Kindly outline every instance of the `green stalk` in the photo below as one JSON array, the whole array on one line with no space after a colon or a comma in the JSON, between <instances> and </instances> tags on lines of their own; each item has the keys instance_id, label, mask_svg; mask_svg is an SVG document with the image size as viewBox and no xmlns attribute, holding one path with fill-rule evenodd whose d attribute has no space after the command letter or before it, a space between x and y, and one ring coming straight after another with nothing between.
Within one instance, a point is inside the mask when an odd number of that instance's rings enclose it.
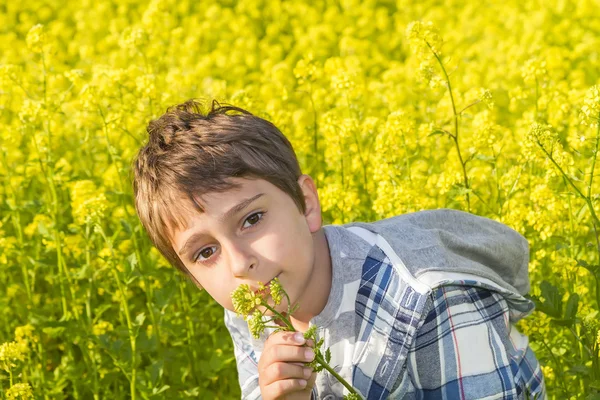
<instances>
[{"instance_id":1,"label":"green stalk","mask_svg":"<svg viewBox=\"0 0 600 400\"><path fill-rule=\"evenodd\" d=\"M365 147L360 144L355 131L353 129L352 137L357 147L357 151L359 156L359 160L361 161L362 170L363 186L366 190L368 186L367 170L368 166L366 161L367 157L363 157L363 153L361 149ZM350 101L347 92L345 95L347 106L349 116L352 117L352 113Z\"/></svg>"},{"instance_id":2,"label":"green stalk","mask_svg":"<svg viewBox=\"0 0 600 400\"><path fill-rule=\"evenodd\" d=\"M595 166L597 158L597 154L599 145L600 137L600 112L598 118L598 124L596 134L595 148L593 152L592 163L590 172L590 176L588 186L588 190L587 195L588 199L592 199L592 186L594 175ZM597 230L596 233L597 249L599 258L600 261L600 243ZM594 226L594 227L596 231L596 227ZM598 305L600 306L600 302Z\"/></svg>"},{"instance_id":3,"label":"green stalk","mask_svg":"<svg viewBox=\"0 0 600 400\"><path fill-rule=\"evenodd\" d=\"M91 294L93 286L93 273L90 273L90 276L88 280L89 284L87 290L86 305L85 303L86 309L86 313L90 327L93 321L91 309L91 298L92 294ZM85 264L88 271L91 271L91 261L89 239L90 241L90 224L88 221L86 224L85 239L86 239L85 250Z\"/></svg>"},{"instance_id":4,"label":"green stalk","mask_svg":"<svg viewBox=\"0 0 600 400\"><path fill-rule=\"evenodd\" d=\"M132 229L131 237L133 241L135 252L140 270L140 274L144 284L144 293L146 297L146 306L148 309L151 320L156 333L159 352L161 347L161 337L159 324L157 322L153 306L152 308L153 290L147 279L147 274L144 273L143 269L144 265L139 243L134 229ZM125 193L125 186L123 182L123 177L118 163L117 163L111 150L110 140L108 134L108 128L106 118L101 107L98 105L98 110L103 122L103 130L107 146L107 150L111 163L115 165L118 173L118 181L120 193ZM127 217L127 222L131 221L131 216L126 205L123 201L123 197L119 195L119 204L124 210Z\"/></svg>"},{"instance_id":5,"label":"green stalk","mask_svg":"<svg viewBox=\"0 0 600 400\"><path fill-rule=\"evenodd\" d=\"M569 213L569 220L570 234L568 235L570 239L570 244L568 248L569 254L569 259L575 259L574 249L575 247L575 233L573 217L573 210L571 198L570 196L567 196L568 207ZM578 280L576 271L567 271L568 276L569 292L573 293Z\"/></svg>"},{"instance_id":6,"label":"green stalk","mask_svg":"<svg viewBox=\"0 0 600 400\"><path fill-rule=\"evenodd\" d=\"M111 271L117 284L121 299L121 304L126 321L132 354L131 367L130 392L131 400L135 400L136 396L136 377L137 373L136 366L136 334L135 336L127 301L126 292L120 279L116 266L111 263ZM107 238L102 229L100 229L100 233L109 247L112 259L116 258L113 249L112 242Z\"/></svg>"},{"instance_id":7,"label":"green stalk","mask_svg":"<svg viewBox=\"0 0 600 400\"><path fill-rule=\"evenodd\" d=\"M199 375L197 374L194 360L198 359L197 358L197 353L196 348L193 343L193 339L195 336L195 330L191 318L187 317L185 318L186 324L186 334L189 345L191 349L191 354L189 351L188 353L191 369L197 384L201 383L198 381ZM178 284L181 298L182 302L182 307L186 316L191 315L191 307L189 303L188 299L185 293L184 286L185 286L183 281L179 280Z\"/></svg>"},{"instance_id":8,"label":"green stalk","mask_svg":"<svg viewBox=\"0 0 600 400\"><path fill-rule=\"evenodd\" d=\"M55 241L58 233L58 201L52 175L46 168L41 158L41 153L34 134L32 138L38 156L38 160L45 179L48 185L48 193L53 206L52 213L55 226ZM67 314L67 303L63 279L59 279L59 283L61 295L61 302L63 315L63 319ZM57 244L57 258L58 260L57 265L59 276L61 273L60 253L59 247Z\"/></svg>"},{"instance_id":9,"label":"green stalk","mask_svg":"<svg viewBox=\"0 0 600 400\"><path fill-rule=\"evenodd\" d=\"M590 196L585 196L582 192L554 159L551 154L547 151L541 143L537 141L538 145L547 157L555 166L559 171L569 185L574 189L576 194L586 203L592 217L592 226L595 232L598 251L600 255L600 241L597 228L600 224L600 220L595 211ZM593 274L596 282L596 298L597 306L600 307L600 278L597 274ZM596 166L595 165L596 154L594 154L592 167ZM600 138L600 125L599 127L597 139ZM590 183L591 185L593 174L593 170L592 168ZM596 150L598 147L598 140L596 142ZM591 194L591 189L587 192Z\"/></svg>"},{"instance_id":10,"label":"green stalk","mask_svg":"<svg viewBox=\"0 0 600 400\"><path fill-rule=\"evenodd\" d=\"M111 269L114 278L117 283L118 288L121 295L121 302L122 306L125 316L128 329L129 336L131 349L132 353L132 367L130 385L130 391L131 399L135 400L136 392L135 388L136 384L136 338L133 332L134 332L130 314L126 297L126 293L118 274L115 265Z\"/></svg>"},{"instance_id":11,"label":"green stalk","mask_svg":"<svg viewBox=\"0 0 600 400\"><path fill-rule=\"evenodd\" d=\"M87 289L86 304L85 302L86 314L88 321L88 328L93 330L93 320L91 306L92 290L94 286L93 273L90 273L90 276L88 280L89 284ZM93 374L94 400L98 400L99 396L98 379L98 370L94 355L94 350L90 349L90 359L93 369ZM85 250L86 268L91 271L90 238L90 223L86 222L85 239L86 239Z\"/></svg>"},{"instance_id":12,"label":"green stalk","mask_svg":"<svg viewBox=\"0 0 600 400\"><path fill-rule=\"evenodd\" d=\"M47 179L53 205L54 222L55 224L54 232L57 254L57 263L59 274L63 274L70 286L72 286L63 260L62 247L60 240L59 221L59 210L58 197L51 168L47 169L43 169ZM48 103L47 70L45 55L42 50L41 57L43 76L43 90L44 106L46 110L49 110ZM52 149L52 136L49 121L45 121L44 127L48 138L48 150L46 161L50 166ZM62 299L63 313L64 318L67 314L67 303L63 279L61 277L60 282ZM74 304L73 308L75 313L76 319L78 319L77 310ZM39 149L34 137L37 153L40 155ZM71 294L75 302L75 297L71 287ZM42 163L40 158L40 165Z\"/></svg>"},{"instance_id":13,"label":"green stalk","mask_svg":"<svg viewBox=\"0 0 600 400\"><path fill-rule=\"evenodd\" d=\"M454 122L455 134L451 136L454 142L461 165L463 173L463 177L466 190L467 188L466 196L468 211L470 211L470 198L468 190L469 188L469 182L467 173L466 168L466 162L464 162L461 153L458 141L459 131L458 120L459 114L457 113L454 99L450 80L446 70L443 63L438 55L427 41L425 42L433 54L441 68L443 72L448 86L454 118Z\"/></svg>"},{"instance_id":14,"label":"green stalk","mask_svg":"<svg viewBox=\"0 0 600 400\"><path fill-rule=\"evenodd\" d=\"M563 372L560 368L562 364L558 362L558 359L557 359L549 345L545 342L543 338L540 337L540 341L548 351L556 366L556 371L559 376L559 381L561 382L562 386L562 390L564 395L568 395L568 391L565 385L566 379Z\"/></svg>"},{"instance_id":15,"label":"green stalk","mask_svg":"<svg viewBox=\"0 0 600 400\"><path fill-rule=\"evenodd\" d=\"M23 252L24 246L23 234L21 224L20 214L17 209L11 214L13 225L16 231L20 250ZM1 152L4 165L8 175L4 185L9 189L12 194L12 199L15 205L17 205L17 191L13 187L11 183L12 174L7 161L5 152ZM27 272L27 266L25 262L20 262L21 266L21 271L24 281L29 302L33 308L31 288Z\"/></svg>"},{"instance_id":16,"label":"green stalk","mask_svg":"<svg viewBox=\"0 0 600 400\"><path fill-rule=\"evenodd\" d=\"M590 199L582 193L580 189L575 185L571 179L554 159L542 145L538 141L538 145L565 178L569 184L574 189L576 193L580 198L584 200L589 209L593 219L595 223L600 224L600 220L596 214Z\"/></svg>"},{"instance_id":17,"label":"green stalk","mask_svg":"<svg viewBox=\"0 0 600 400\"><path fill-rule=\"evenodd\" d=\"M316 108L314 103L312 85L312 81L309 87L311 107L312 107L314 121L313 122L313 140L315 159L314 169L313 173L314 173L316 180L316 184L319 188L319 183L318 179L319 179L317 172L319 165L319 161L320 159L318 149L318 125Z\"/></svg>"}]
</instances>

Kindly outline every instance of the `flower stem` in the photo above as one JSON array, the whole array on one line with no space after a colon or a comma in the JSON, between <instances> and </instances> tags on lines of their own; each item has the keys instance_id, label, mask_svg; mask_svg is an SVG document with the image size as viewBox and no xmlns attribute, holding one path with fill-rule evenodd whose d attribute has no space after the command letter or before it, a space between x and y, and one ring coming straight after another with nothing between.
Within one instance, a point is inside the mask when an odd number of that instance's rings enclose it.
<instances>
[{"instance_id":1,"label":"flower stem","mask_svg":"<svg viewBox=\"0 0 600 400\"><path fill-rule=\"evenodd\" d=\"M446 70L440 58L429 43L426 40L425 42L433 54L441 68L443 72L448 86L451 103L453 112L455 133L451 136L454 142L462 169L465 188L466 190L467 209L470 211L469 181L466 169L466 163L463 159L460 149L458 141L459 131L458 121L459 113L457 113L456 108L455 102L453 94L450 80Z\"/></svg>"},{"instance_id":2,"label":"flower stem","mask_svg":"<svg viewBox=\"0 0 600 400\"><path fill-rule=\"evenodd\" d=\"M318 363L322 366L329 372L352 393L355 394L359 395L359 394L349 383L327 364L323 358L317 355L315 357Z\"/></svg>"}]
</instances>

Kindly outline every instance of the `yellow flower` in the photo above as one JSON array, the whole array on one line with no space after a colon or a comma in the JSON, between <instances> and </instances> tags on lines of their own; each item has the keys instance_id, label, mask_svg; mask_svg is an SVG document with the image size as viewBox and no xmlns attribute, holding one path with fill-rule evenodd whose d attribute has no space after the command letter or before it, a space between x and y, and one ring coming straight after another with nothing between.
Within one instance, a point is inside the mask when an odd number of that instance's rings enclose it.
<instances>
[{"instance_id":1,"label":"yellow flower","mask_svg":"<svg viewBox=\"0 0 600 400\"><path fill-rule=\"evenodd\" d=\"M262 313L257 310L247 320L248 325L250 332L254 338L258 339L262 333L265 329L265 323L263 319Z\"/></svg>"},{"instance_id":2,"label":"yellow flower","mask_svg":"<svg viewBox=\"0 0 600 400\"><path fill-rule=\"evenodd\" d=\"M409 23L406 29L406 35L414 52L422 57L424 56L428 58L433 52L439 56L441 55L441 47L443 42L438 30L431 21L424 22L420 21L414 21Z\"/></svg>"},{"instance_id":3,"label":"yellow flower","mask_svg":"<svg viewBox=\"0 0 600 400\"><path fill-rule=\"evenodd\" d=\"M93 182L89 180L75 181L71 186L71 204L73 217L76 223L80 224L84 224L89 221L97 221L103 218L105 210L108 208L108 202L103 192L98 193L98 190Z\"/></svg>"},{"instance_id":4,"label":"yellow flower","mask_svg":"<svg viewBox=\"0 0 600 400\"><path fill-rule=\"evenodd\" d=\"M27 34L26 38L26 42L27 46L32 52L37 53L42 53L43 47L45 41L45 37L44 26L40 24L37 24L32 27Z\"/></svg>"},{"instance_id":5,"label":"yellow flower","mask_svg":"<svg viewBox=\"0 0 600 400\"><path fill-rule=\"evenodd\" d=\"M269 286L270 288L270 293L271 297L276 305L278 305L281 303L284 291L278 278L277 277L272 280L272 281Z\"/></svg>"},{"instance_id":6,"label":"yellow flower","mask_svg":"<svg viewBox=\"0 0 600 400\"><path fill-rule=\"evenodd\" d=\"M119 45L123 48L128 49L132 49L139 48L144 45L147 41L147 34L143 29L139 28L135 28L128 26L123 31L119 40Z\"/></svg>"},{"instance_id":7,"label":"yellow flower","mask_svg":"<svg viewBox=\"0 0 600 400\"><path fill-rule=\"evenodd\" d=\"M297 62L293 70L294 75L298 81L301 86L303 83L313 81L316 73L317 69L313 62L313 56L312 52L310 52Z\"/></svg>"},{"instance_id":8,"label":"yellow flower","mask_svg":"<svg viewBox=\"0 0 600 400\"><path fill-rule=\"evenodd\" d=\"M113 331L113 326L110 322L101 320L102 321L99 321L95 324L94 325L92 329L92 333L97 336L103 335L107 333L108 332Z\"/></svg>"},{"instance_id":9,"label":"yellow flower","mask_svg":"<svg viewBox=\"0 0 600 400\"><path fill-rule=\"evenodd\" d=\"M238 315L247 316L253 312L256 306L256 300L261 301L255 296L257 295L253 292L248 284L240 284L231 294L232 301L234 309Z\"/></svg>"},{"instance_id":10,"label":"yellow flower","mask_svg":"<svg viewBox=\"0 0 600 400\"><path fill-rule=\"evenodd\" d=\"M546 68L546 61L542 60L538 58L534 57L526 61L521 69L523 78L526 84L531 85L538 85L547 79L548 72Z\"/></svg>"},{"instance_id":11,"label":"yellow flower","mask_svg":"<svg viewBox=\"0 0 600 400\"><path fill-rule=\"evenodd\" d=\"M22 344L17 342L7 342L0 345L0 368L1 368L8 372L17 365L14 361L24 361L26 352L24 349Z\"/></svg>"},{"instance_id":12,"label":"yellow flower","mask_svg":"<svg viewBox=\"0 0 600 400\"><path fill-rule=\"evenodd\" d=\"M37 100L33 100L28 98L23 101L21 109L19 113L19 118L23 123L28 124L34 124L38 122L42 119L47 117L47 113L44 111L42 102ZM40 140L41 138L41 134L35 139Z\"/></svg>"},{"instance_id":13,"label":"yellow flower","mask_svg":"<svg viewBox=\"0 0 600 400\"><path fill-rule=\"evenodd\" d=\"M555 379L554 370L551 366L547 365L542 365L541 367L544 377L546 381L551 380Z\"/></svg>"},{"instance_id":14,"label":"yellow flower","mask_svg":"<svg viewBox=\"0 0 600 400\"><path fill-rule=\"evenodd\" d=\"M64 72L65 77L71 81L75 86L81 86L83 83L83 77L85 73L86 72L82 69L71 69L71 70Z\"/></svg>"},{"instance_id":15,"label":"yellow flower","mask_svg":"<svg viewBox=\"0 0 600 400\"><path fill-rule=\"evenodd\" d=\"M22 400L33 399L33 394L32 389L30 385L26 383L17 383L12 386L6 391L6 395L8 399Z\"/></svg>"},{"instance_id":16,"label":"yellow flower","mask_svg":"<svg viewBox=\"0 0 600 400\"><path fill-rule=\"evenodd\" d=\"M15 341L18 343L25 344L27 347L31 342L35 343L39 341L39 337L34 334L35 327L29 324L23 326L19 326L15 328Z\"/></svg>"},{"instance_id":17,"label":"yellow flower","mask_svg":"<svg viewBox=\"0 0 600 400\"><path fill-rule=\"evenodd\" d=\"M136 86L139 93L143 96L154 98L156 97L156 84L155 86L156 77L152 74L147 74L136 77Z\"/></svg>"},{"instance_id":18,"label":"yellow flower","mask_svg":"<svg viewBox=\"0 0 600 400\"><path fill-rule=\"evenodd\" d=\"M133 244L131 240L125 240L118 244L118 249L122 254L127 255L131 254L131 253L133 249Z\"/></svg>"},{"instance_id":19,"label":"yellow flower","mask_svg":"<svg viewBox=\"0 0 600 400\"><path fill-rule=\"evenodd\" d=\"M596 85L591 87L588 91L584 100L584 104L581 109L580 114L581 123L588 125L591 127L597 127L599 123L600 119L600 85Z\"/></svg>"},{"instance_id":20,"label":"yellow flower","mask_svg":"<svg viewBox=\"0 0 600 400\"><path fill-rule=\"evenodd\" d=\"M84 254L85 248L85 238L80 234L75 235L67 235L63 238L63 242L65 253L70 256L77 258Z\"/></svg>"}]
</instances>

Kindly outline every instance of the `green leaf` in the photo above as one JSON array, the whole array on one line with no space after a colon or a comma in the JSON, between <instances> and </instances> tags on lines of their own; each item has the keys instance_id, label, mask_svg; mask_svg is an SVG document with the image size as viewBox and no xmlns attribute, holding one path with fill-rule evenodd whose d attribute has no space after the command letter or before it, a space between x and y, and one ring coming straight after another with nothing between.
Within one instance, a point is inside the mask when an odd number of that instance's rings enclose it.
<instances>
[{"instance_id":1,"label":"green leaf","mask_svg":"<svg viewBox=\"0 0 600 400\"><path fill-rule=\"evenodd\" d=\"M175 294L177 288L173 280L171 280L162 287L154 292L154 298L156 306L161 310L165 308L166 306L170 304L171 300Z\"/></svg>"},{"instance_id":2,"label":"green leaf","mask_svg":"<svg viewBox=\"0 0 600 400\"><path fill-rule=\"evenodd\" d=\"M159 394L169 389L170 387L169 385L165 385L160 388L153 388L152 394L155 395Z\"/></svg>"},{"instance_id":3,"label":"green leaf","mask_svg":"<svg viewBox=\"0 0 600 400\"><path fill-rule=\"evenodd\" d=\"M95 323L99 320L103 313L112 307L112 304L102 304L104 305L100 305L94 310L95 314L94 316L93 323Z\"/></svg>"},{"instance_id":4,"label":"green leaf","mask_svg":"<svg viewBox=\"0 0 600 400\"><path fill-rule=\"evenodd\" d=\"M600 380L596 380L595 382L590 383L590 388L599 389L600 389Z\"/></svg>"},{"instance_id":5,"label":"green leaf","mask_svg":"<svg viewBox=\"0 0 600 400\"><path fill-rule=\"evenodd\" d=\"M133 234L132 233L132 229L130 224L124 219L120 219L120 223L123 228L124 231L129 235Z\"/></svg>"},{"instance_id":6,"label":"green leaf","mask_svg":"<svg viewBox=\"0 0 600 400\"><path fill-rule=\"evenodd\" d=\"M589 265L586 261L582 260L576 260L577 264L585 268L588 268L589 266Z\"/></svg>"},{"instance_id":7,"label":"green leaf","mask_svg":"<svg viewBox=\"0 0 600 400\"><path fill-rule=\"evenodd\" d=\"M135 325L138 326L142 326L146 318L145 312L142 312L138 314L135 319Z\"/></svg>"},{"instance_id":8,"label":"green leaf","mask_svg":"<svg viewBox=\"0 0 600 400\"><path fill-rule=\"evenodd\" d=\"M155 362L149 367L150 371L150 379L152 383L153 386L158 384L160 378L162 377L164 369L164 361L159 359L159 360Z\"/></svg>"},{"instance_id":9,"label":"green leaf","mask_svg":"<svg viewBox=\"0 0 600 400\"><path fill-rule=\"evenodd\" d=\"M591 273L597 277L600 272L600 267L597 265L591 265L586 262L587 261L581 260L576 260L578 266L582 267L586 269Z\"/></svg>"},{"instance_id":10,"label":"green leaf","mask_svg":"<svg viewBox=\"0 0 600 400\"><path fill-rule=\"evenodd\" d=\"M550 316L558 319L562 319L562 296L558 288L553 285L547 281L544 280L540 285L544 302L538 302L538 309L543 312Z\"/></svg>"},{"instance_id":11,"label":"green leaf","mask_svg":"<svg viewBox=\"0 0 600 400\"><path fill-rule=\"evenodd\" d=\"M475 159L486 162L493 163L495 162L495 158L484 154L480 154L478 153L473 156L473 159Z\"/></svg>"},{"instance_id":12,"label":"green leaf","mask_svg":"<svg viewBox=\"0 0 600 400\"><path fill-rule=\"evenodd\" d=\"M576 314L578 310L579 295L575 293L574 293L572 294L571 294L567 302L565 312L564 319L574 321L575 319Z\"/></svg>"},{"instance_id":13,"label":"green leaf","mask_svg":"<svg viewBox=\"0 0 600 400\"><path fill-rule=\"evenodd\" d=\"M435 130L428 135L428 137L430 137L436 135L444 135L447 133L442 130L437 129Z\"/></svg>"},{"instance_id":14,"label":"green leaf","mask_svg":"<svg viewBox=\"0 0 600 400\"><path fill-rule=\"evenodd\" d=\"M136 255L134 252L127 257L127 260L131 267L131 271L135 270L136 265L138 264L138 260Z\"/></svg>"},{"instance_id":15,"label":"green leaf","mask_svg":"<svg viewBox=\"0 0 600 400\"><path fill-rule=\"evenodd\" d=\"M63 326L59 327L46 327L41 330L47 335L52 338L56 338L60 337L65 330L66 328Z\"/></svg>"}]
</instances>

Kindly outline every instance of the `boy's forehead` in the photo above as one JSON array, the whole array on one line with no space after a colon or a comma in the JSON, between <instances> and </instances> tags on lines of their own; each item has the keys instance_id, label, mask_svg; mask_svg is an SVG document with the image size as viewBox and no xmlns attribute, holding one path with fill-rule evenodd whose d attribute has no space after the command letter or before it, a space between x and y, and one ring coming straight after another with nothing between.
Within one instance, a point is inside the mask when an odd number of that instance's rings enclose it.
<instances>
[{"instance_id":1,"label":"boy's forehead","mask_svg":"<svg viewBox=\"0 0 600 400\"><path fill-rule=\"evenodd\" d=\"M273 191L279 189L267 181L260 179L230 178L236 186L219 191L195 193L189 195L183 194L176 196L177 200L170 211L175 218L171 218L169 229L172 233L184 231L190 229L189 222L193 220L203 219L205 215L216 219L220 222L224 222L234 214L256 200L273 195Z\"/></svg>"}]
</instances>

